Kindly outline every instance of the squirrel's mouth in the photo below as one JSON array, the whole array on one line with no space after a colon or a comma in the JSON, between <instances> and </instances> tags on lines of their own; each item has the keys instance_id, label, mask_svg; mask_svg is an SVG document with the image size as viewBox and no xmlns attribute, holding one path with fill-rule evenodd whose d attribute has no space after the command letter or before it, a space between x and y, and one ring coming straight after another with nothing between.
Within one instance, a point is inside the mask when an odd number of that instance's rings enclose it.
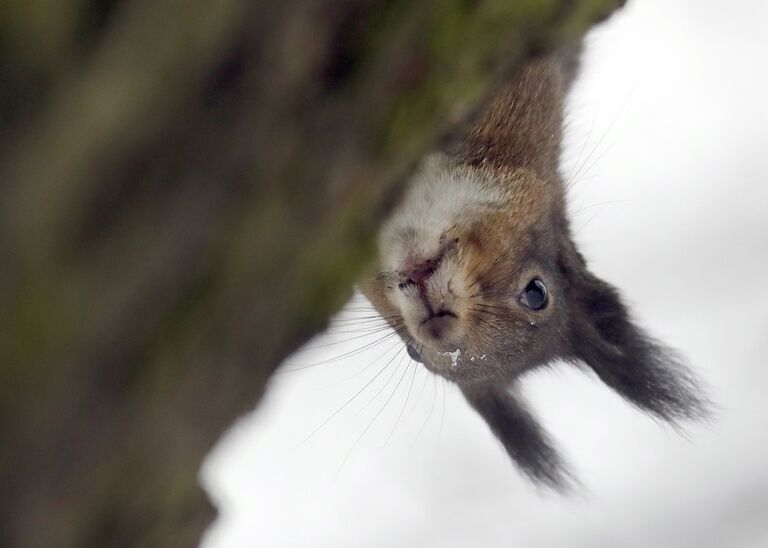
<instances>
[{"instance_id":1,"label":"squirrel's mouth","mask_svg":"<svg viewBox=\"0 0 768 548\"><path fill-rule=\"evenodd\" d=\"M435 350L448 346L454 347L461 338L461 315L457 307L458 302L450 283L457 266L449 247L445 247L437 254L427 259L412 255L406 259L398 273L400 279L396 290L398 303L412 336L420 343Z\"/></svg>"},{"instance_id":2,"label":"squirrel's mouth","mask_svg":"<svg viewBox=\"0 0 768 548\"><path fill-rule=\"evenodd\" d=\"M415 335L419 339L424 342L432 343L434 345L441 346L454 337L459 318L458 314L450 308L446 307L442 299L438 302L429 296L422 286L418 286L415 297L420 303L420 317L415 318L417 327Z\"/></svg>"},{"instance_id":3,"label":"squirrel's mouth","mask_svg":"<svg viewBox=\"0 0 768 548\"><path fill-rule=\"evenodd\" d=\"M453 318L458 319L458 315L450 310L442 309L436 312L433 312L423 320L420 325L424 326L423 325L431 321L438 320L445 317Z\"/></svg>"},{"instance_id":4,"label":"squirrel's mouth","mask_svg":"<svg viewBox=\"0 0 768 548\"><path fill-rule=\"evenodd\" d=\"M427 314L419 323L420 327L430 322L441 322L443 318L457 319L458 315L450 308L445 306L442 298L437 303L431 296L427 286L430 279L435 275L442 263L444 255L441 254L435 258L420 262L414 262L401 274L406 279L397 285L400 290L421 301Z\"/></svg>"},{"instance_id":5,"label":"squirrel's mouth","mask_svg":"<svg viewBox=\"0 0 768 548\"><path fill-rule=\"evenodd\" d=\"M441 311L426 318L420 323L418 331L420 338L430 340L436 343L443 343L454 330L455 325L458 320L458 316L454 313L450 311Z\"/></svg>"}]
</instances>

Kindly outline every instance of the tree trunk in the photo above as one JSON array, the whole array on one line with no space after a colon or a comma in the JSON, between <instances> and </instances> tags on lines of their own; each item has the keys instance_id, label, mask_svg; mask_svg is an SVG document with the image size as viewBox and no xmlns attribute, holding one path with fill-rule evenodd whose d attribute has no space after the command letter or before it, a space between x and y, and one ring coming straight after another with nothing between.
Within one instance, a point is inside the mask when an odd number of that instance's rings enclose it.
<instances>
[{"instance_id":1,"label":"tree trunk","mask_svg":"<svg viewBox=\"0 0 768 548\"><path fill-rule=\"evenodd\" d=\"M222 433L238 416L254 407L279 361L318 330L347 299L359 270L372 255L377 224L399 195L404 179L421 155L465 121L529 55L578 38L591 23L607 15L621 0L446 0L438 2L351 0L6 0L0 12L0 332L0 547L193 546L215 514L196 481L201 461Z\"/></svg>"}]
</instances>

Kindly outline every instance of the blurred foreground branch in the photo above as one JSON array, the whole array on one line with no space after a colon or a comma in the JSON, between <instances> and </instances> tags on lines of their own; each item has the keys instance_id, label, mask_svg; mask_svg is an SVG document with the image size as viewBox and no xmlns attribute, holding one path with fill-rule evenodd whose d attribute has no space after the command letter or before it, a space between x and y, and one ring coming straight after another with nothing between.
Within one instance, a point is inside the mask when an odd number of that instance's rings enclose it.
<instances>
[{"instance_id":1,"label":"blurred foreground branch","mask_svg":"<svg viewBox=\"0 0 768 548\"><path fill-rule=\"evenodd\" d=\"M356 0L122 0L9 0L0 7L0 347L0 545L25 547L194 546L215 514L195 481L204 456L234 419L254 406L278 362L320 328L347 299L360 269L371 256L376 225L397 197L403 181L420 155L469 117L504 78L534 52L577 38L592 22L608 14L620 0L495 0L423 2Z\"/></svg>"}]
</instances>

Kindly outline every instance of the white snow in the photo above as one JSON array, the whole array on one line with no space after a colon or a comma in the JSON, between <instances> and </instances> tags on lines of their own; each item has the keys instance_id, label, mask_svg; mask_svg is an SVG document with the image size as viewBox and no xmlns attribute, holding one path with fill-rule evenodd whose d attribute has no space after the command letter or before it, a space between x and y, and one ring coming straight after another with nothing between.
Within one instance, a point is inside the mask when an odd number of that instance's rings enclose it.
<instances>
[{"instance_id":1,"label":"white snow","mask_svg":"<svg viewBox=\"0 0 768 548\"><path fill-rule=\"evenodd\" d=\"M456 350L449 352L439 353L443 356L451 357L451 364L454 368L458 366L458 361L461 356L461 350L457 348ZM474 358L471 359L474 360Z\"/></svg>"}]
</instances>

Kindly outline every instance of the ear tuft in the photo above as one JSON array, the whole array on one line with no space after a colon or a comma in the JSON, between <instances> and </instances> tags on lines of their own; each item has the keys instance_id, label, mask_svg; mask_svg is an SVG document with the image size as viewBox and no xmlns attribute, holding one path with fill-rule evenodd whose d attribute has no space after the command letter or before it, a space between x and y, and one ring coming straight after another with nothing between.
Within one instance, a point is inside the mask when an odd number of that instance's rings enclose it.
<instances>
[{"instance_id":1,"label":"ear tuft","mask_svg":"<svg viewBox=\"0 0 768 548\"><path fill-rule=\"evenodd\" d=\"M587 273L577 290L576 307L574 314L574 339L572 343L576 357L590 366L605 383L635 406L673 424L681 419L698 420L707 418L710 406L699 382L677 353L650 337L633 323L616 290L604 282Z\"/></svg>"}]
</instances>

